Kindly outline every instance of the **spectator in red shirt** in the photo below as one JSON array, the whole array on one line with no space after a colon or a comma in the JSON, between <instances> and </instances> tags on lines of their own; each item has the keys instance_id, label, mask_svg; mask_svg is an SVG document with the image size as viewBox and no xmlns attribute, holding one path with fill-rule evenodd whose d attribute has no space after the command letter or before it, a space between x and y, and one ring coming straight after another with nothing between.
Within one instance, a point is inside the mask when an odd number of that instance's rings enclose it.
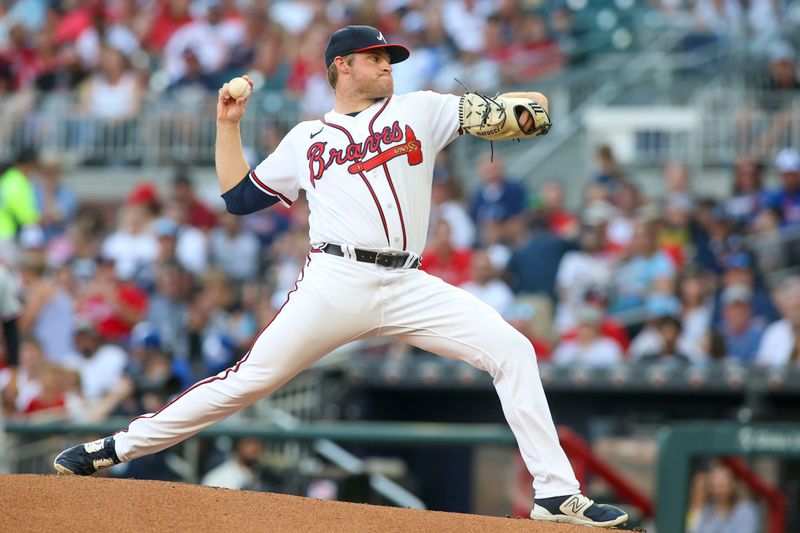
<instances>
[{"instance_id":1,"label":"spectator in red shirt","mask_svg":"<svg viewBox=\"0 0 800 533\"><path fill-rule=\"evenodd\" d=\"M99 16L105 16L105 9L102 0L84 0L71 9L66 10L57 23L55 29L55 38L57 43L61 44L74 41L79 37L82 32L91 27L94 19Z\"/></svg>"},{"instance_id":2,"label":"spectator in red shirt","mask_svg":"<svg viewBox=\"0 0 800 533\"><path fill-rule=\"evenodd\" d=\"M533 12L523 16L519 26L520 30L515 41L509 47L506 72L512 82L527 80L554 72L560 69L564 63L564 58L557 42L549 36L545 21L538 15Z\"/></svg>"},{"instance_id":3,"label":"spectator in red shirt","mask_svg":"<svg viewBox=\"0 0 800 533\"><path fill-rule=\"evenodd\" d=\"M594 289L587 292L584 296L584 301L587 307L599 310L602 314L602 318L599 325L600 336L609 338L614 341L620 346L623 355L626 355L631 342L630 338L624 326L619 322L607 314L608 297L606 291L599 289ZM577 327L568 331L562 335L562 340L575 340L578 336L578 328Z\"/></svg>"},{"instance_id":4,"label":"spectator in red shirt","mask_svg":"<svg viewBox=\"0 0 800 533\"><path fill-rule=\"evenodd\" d=\"M197 196L188 169L181 167L176 170L172 183L172 199L177 202L185 206L187 211L187 223L192 226L205 230L213 228L216 224L216 214L204 204Z\"/></svg>"},{"instance_id":5,"label":"spectator in red shirt","mask_svg":"<svg viewBox=\"0 0 800 533\"><path fill-rule=\"evenodd\" d=\"M148 303L146 294L134 284L120 281L116 276L114 261L106 258L101 258L97 266L97 271L78 302L78 314L90 320L104 338L114 342L121 342L127 339L134 325L144 319Z\"/></svg>"},{"instance_id":6,"label":"spectator in red shirt","mask_svg":"<svg viewBox=\"0 0 800 533\"><path fill-rule=\"evenodd\" d=\"M30 42L29 35L22 24L16 24L10 28L8 35L8 45L5 51L0 50L4 60L9 66L10 73L13 81L12 89L19 91L31 86L36 76L36 53Z\"/></svg>"},{"instance_id":7,"label":"spectator in red shirt","mask_svg":"<svg viewBox=\"0 0 800 533\"><path fill-rule=\"evenodd\" d=\"M148 49L154 52L160 52L177 29L192 21L189 11L190 0L161 0L155 9L157 13L151 23L146 39L146 45Z\"/></svg>"},{"instance_id":8,"label":"spectator in red shirt","mask_svg":"<svg viewBox=\"0 0 800 533\"><path fill-rule=\"evenodd\" d=\"M423 256L421 269L444 280L446 282L458 286L471 280L470 269L472 253L470 249L458 249L453 246L449 224L443 220L439 220L433 232Z\"/></svg>"},{"instance_id":9,"label":"spectator in red shirt","mask_svg":"<svg viewBox=\"0 0 800 533\"><path fill-rule=\"evenodd\" d=\"M577 237L580 227L580 221L578 217L568 211L565 206L564 189L562 184L557 182L547 182L542 184L539 190L539 195L541 203L542 214L552 232L559 237L566 239L572 239Z\"/></svg>"},{"instance_id":10,"label":"spectator in red shirt","mask_svg":"<svg viewBox=\"0 0 800 533\"><path fill-rule=\"evenodd\" d=\"M55 364L47 364L43 368L40 376L41 390L39 394L33 398L24 411L24 415L30 415L35 413L39 415L60 416L65 414L65 409L66 403L63 370Z\"/></svg>"}]
</instances>

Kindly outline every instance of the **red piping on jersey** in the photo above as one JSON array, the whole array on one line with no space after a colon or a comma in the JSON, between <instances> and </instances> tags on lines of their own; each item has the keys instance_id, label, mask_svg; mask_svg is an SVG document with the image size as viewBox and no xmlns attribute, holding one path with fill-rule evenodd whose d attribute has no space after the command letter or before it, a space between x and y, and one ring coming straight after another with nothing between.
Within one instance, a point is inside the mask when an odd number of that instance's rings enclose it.
<instances>
[{"instance_id":1,"label":"red piping on jersey","mask_svg":"<svg viewBox=\"0 0 800 533\"><path fill-rule=\"evenodd\" d=\"M362 180L364 182L372 196L381 218L387 240L387 244L391 246L387 222L380 203L374 191L366 177L360 170L358 173ZM353 137L347 129L339 125L325 121L323 118L321 122L326 125L337 129L343 132L347 137L350 143L354 145L355 143Z\"/></svg>"},{"instance_id":2,"label":"red piping on jersey","mask_svg":"<svg viewBox=\"0 0 800 533\"><path fill-rule=\"evenodd\" d=\"M146 418L148 419L153 418L162 412L191 391L203 385L219 380L225 380L229 374L237 372L242 364L248 359L257 340L264 333L277 317L289 301L290 295L297 291L299 283L303 280L305 267L310 265L311 258L309 254L306 264L302 269L297 281L295 283L294 287L287 295L286 299L274 316L269 322L258 334L252 342L246 354L233 366L225 370L224 376L217 374L196 383L187 389L165 405L155 413L138 416L130 420L128 426L137 420ZM127 433L128 429L124 429L114 433Z\"/></svg>"},{"instance_id":3,"label":"red piping on jersey","mask_svg":"<svg viewBox=\"0 0 800 533\"><path fill-rule=\"evenodd\" d=\"M405 251L407 247L407 240L405 226L401 206L399 201L386 163L383 163L382 166L388 183L397 207L398 213L400 219L402 235L403 235L403 250ZM371 120L369 124L369 129L370 135L374 135L373 127L376 120L387 106L392 97L391 94L386 100L382 106L376 113ZM377 148L378 153L382 152L380 148L380 143L377 143L376 149Z\"/></svg>"},{"instance_id":4,"label":"red piping on jersey","mask_svg":"<svg viewBox=\"0 0 800 533\"><path fill-rule=\"evenodd\" d=\"M384 103L381 107L376 113L370 121L369 126L369 130L371 134L373 133L373 129L374 123L378 117L383 111L387 106L392 97L391 95L387 97ZM378 147L378 151L380 151L379 145Z\"/></svg>"},{"instance_id":5,"label":"red piping on jersey","mask_svg":"<svg viewBox=\"0 0 800 533\"><path fill-rule=\"evenodd\" d=\"M277 197L290 206L292 205L292 201L285 196L269 187L260 180L255 173L255 170L251 170L250 174L252 178L256 185L265 190L265 192Z\"/></svg>"}]
</instances>

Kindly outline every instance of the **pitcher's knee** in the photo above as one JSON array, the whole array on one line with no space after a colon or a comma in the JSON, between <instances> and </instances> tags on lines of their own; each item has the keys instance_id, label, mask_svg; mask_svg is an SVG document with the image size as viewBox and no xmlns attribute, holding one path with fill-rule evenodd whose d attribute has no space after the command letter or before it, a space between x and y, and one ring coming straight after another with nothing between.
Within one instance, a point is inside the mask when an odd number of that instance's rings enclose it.
<instances>
[{"instance_id":1,"label":"pitcher's knee","mask_svg":"<svg viewBox=\"0 0 800 533\"><path fill-rule=\"evenodd\" d=\"M272 392L288 380L287 376L280 375L275 372L266 372L261 369L257 371L248 368L248 371L231 372L222 380L216 386L224 390L227 396L238 401L247 400L253 401L266 395Z\"/></svg>"},{"instance_id":2,"label":"pitcher's knee","mask_svg":"<svg viewBox=\"0 0 800 533\"><path fill-rule=\"evenodd\" d=\"M536 362L536 356L535 351L529 339L521 333L509 326L510 327L495 339L498 343L498 351L504 360L515 361L515 360Z\"/></svg>"}]
</instances>

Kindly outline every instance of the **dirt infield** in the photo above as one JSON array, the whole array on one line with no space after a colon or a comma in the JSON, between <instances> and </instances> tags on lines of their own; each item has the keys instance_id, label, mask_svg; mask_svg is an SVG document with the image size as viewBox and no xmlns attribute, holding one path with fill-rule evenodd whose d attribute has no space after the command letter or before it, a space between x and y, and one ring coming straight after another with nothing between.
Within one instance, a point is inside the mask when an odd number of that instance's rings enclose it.
<instances>
[{"instance_id":1,"label":"dirt infield","mask_svg":"<svg viewBox=\"0 0 800 533\"><path fill-rule=\"evenodd\" d=\"M228 531L328 533L385 532L469 532L586 533L597 529L532 522L527 520L405 509L319 500L276 494L219 489L176 483L99 478L87 478L32 475L0 475L0 532L89 531L189 531L196 532L211 531L218 533Z\"/></svg>"}]
</instances>

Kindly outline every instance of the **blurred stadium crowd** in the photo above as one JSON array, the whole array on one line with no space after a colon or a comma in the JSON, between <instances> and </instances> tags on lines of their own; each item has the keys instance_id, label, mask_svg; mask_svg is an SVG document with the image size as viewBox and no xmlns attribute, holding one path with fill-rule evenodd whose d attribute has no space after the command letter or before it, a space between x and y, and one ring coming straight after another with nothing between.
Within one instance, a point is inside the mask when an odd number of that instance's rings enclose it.
<instances>
[{"instance_id":1,"label":"blurred stadium crowd","mask_svg":"<svg viewBox=\"0 0 800 533\"><path fill-rule=\"evenodd\" d=\"M0 5L0 95L14 93L16 111L36 105L28 89L49 95L80 89L82 111L90 116L119 120L137 115L149 90L196 101L199 93L215 92L223 82L245 71L258 72L259 88L287 91L307 103L306 113L324 112L331 101L321 56L332 29L355 22L378 26L391 38L411 45L416 52L410 61L395 68L396 91L402 93L429 87L448 93L457 89L453 76L476 88L490 90L500 81L510 84L559 69L575 36L567 8L528 9L516 1L488 2L387 0L378 2L325 1L275 2L236 2L232 0L107 1L95 0L52 2L44 0L22 0Z\"/></svg>"},{"instance_id":2,"label":"blurred stadium crowd","mask_svg":"<svg viewBox=\"0 0 800 533\"><path fill-rule=\"evenodd\" d=\"M800 17L798 1L632 0L436 0L428 3L417 0L254 1L218 0L13 0L0 3L0 96L9 96L0 110L20 117L50 97L78 92L79 111L89 116L118 121L135 116L149 98L166 93L194 105L208 92L215 92L223 82L246 71L255 73L259 89L286 91L303 102L305 116L315 116L328 110L331 99L320 57L332 29L354 22L378 26L391 40L408 44L415 52L409 60L394 67L396 93L429 88L442 92L461 91L455 77L472 89L494 91L497 87L518 84L556 71L566 64L579 64L601 50L627 51L638 44L629 22L640 15L656 12L697 28L685 46L695 47L708 42L746 40L754 51L764 51L780 33L789 33Z\"/></svg>"},{"instance_id":3,"label":"blurred stadium crowd","mask_svg":"<svg viewBox=\"0 0 800 533\"><path fill-rule=\"evenodd\" d=\"M503 160L486 153L479 160L480 185L463 197L444 157L435 174L430 237L421 268L484 299L531 339L541 360L566 365L606 366L624 362L700 365L716 360L732 360L742 364L783 365L799 361L797 329L800 325L800 277L781 274L797 264L800 221L800 153L784 148L775 162L781 184L769 190L762 185L764 168L750 160L739 160L731 171L731 194L721 202L693 194L690 171L678 161L662 169L667 191L661 198L646 198L615 162L609 148L600 147L596 174L586 189L579 211L565 208L561 183L548 181L533 191L504 173ZM209 208L196 194L189 168L178 168L166 195L146 181L136 186L115 213L80 201L59 179L58 165L26 154L0 178L4 197L14 198L0 216L6 255L17 267L3 267L2 294L7 369L0 374L6 407L19 415L59 407L78 418L150 411L194 380L224 369L244 353L257 331L270 320L293 284L308 250L307 204L298 200L290 211L280 206L244 217L231 216L216 204ZM765 283L778 275L777 286Z\"/></svg>"}]
</instances>

